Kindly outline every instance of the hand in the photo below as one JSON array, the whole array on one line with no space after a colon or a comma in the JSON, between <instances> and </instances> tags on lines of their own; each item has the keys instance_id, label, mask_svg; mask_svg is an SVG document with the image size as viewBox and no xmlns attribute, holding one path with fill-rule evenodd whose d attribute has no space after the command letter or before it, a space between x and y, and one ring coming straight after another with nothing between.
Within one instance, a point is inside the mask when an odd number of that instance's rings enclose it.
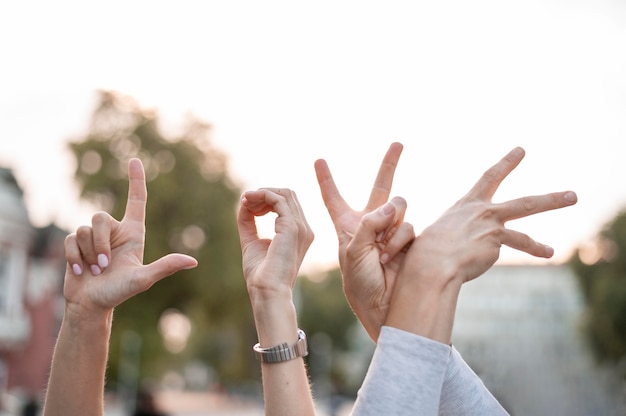
<instances>
[{"instance_id":1,"label":"hand","mask_svg":"<svg viewBox=\"0 0 626 416\"><path fill-rule=\"evenodd\" d=\"M278 296L291 296L298 272L305 255L313 240L314 236L313 232L306 220L295 193L287 189L266 188L255 191L248 191L243 194L238 215L238 224L243 260L243 272L251 299L261 298L268 299ZM275 235L273 239L259 238L255 221L255 217L265 215L270 212L278 214L275 223Z\"/></svg>"},{"instance_id":2,"label":"hand","mask_svg":"<svg viewBox=\"0 0 626 416\"><path fill-rule=\"evenodd\" d=\"M406 255L398 275L386 324L418 334L445 343L449 343L453 325L457 298L462 284L479 276L489 269L499 257L500 249L503 244L537 257L550 258L554 252L552 248L537 242L525 234L505 227L506 222L538 213L561 208L575 204L577 200L576 193L569 191L521 198L495 204L490 201L502 181L521 161L524 156L524 149L516 148L487 171L469 192L449 209L433 224L425 229L413 242Z\"/></svg>"},{"instance_id":3,"label":"hand","mask_svg":"<svg viewBox=\"0 0 626 416\"><path fill-rule=\"evenodd\" d=\"M500 203L492 203L492 198L501 183L524 157L524 150L517 147L495 165L488 169L470 191L449 209L417 238L410 250L410 260L406 264L405 268L421 269L420 275L431 269L444 270L441 276L453 276L463 282L469 281L481 275L491 267L499 257L501 244L537 257L550 258L554 252L553 248L537 242L525 234L505 227L506 222L550 210L558 209L575 204L577 200L576 194L572 191L551 193L539 196L529 196Z\"/></svg>"},{"instance_id":4,"label":"hand","mask_svg":"<svg viewBox=\"0 0 626 416\"><path fill-rule=\"evenodd\" d=\"M346 247L343 267L344 287L346 295L354 299L352 305L353 309L371 338L376 342L381 328L386 319L397 275L406 253L415 238L415 233L412 225L406 222L396 225L399 217L402 217L406 209L406 203L403 198L395 197L383 206L363 216L352 239ZM382 251L390 257L384 265L379 258Z\"/></svg>"},{"instance_id":5,"label":"hand","mask_svg":"<svg viewBox=\"0 0 626 416\"><path fill-rule=\"evenodd\" d=\"M92 219L92 226L80 226L76 232L67 236L65 242L67 265L64 286L64 295L69 307L77 306L86 311L109 311L127 299L150 288L156 282L180 270L193 268L198 264L194 258L181 254L169 254L147 265L143 265L143 259L145 232L145 213L147 194L144 171L140 159L131 159L129 163L129 186L127 206L122 220L118 221L105 212L96 213Z\"/></svg>"},{"instance_id":6,"label":"hand","mask_svg":"<svg viewBox=\"0 0 626 416\"><path fill-rule=\"evenodd\" d=\"M383 159L366 207L360 211L352 209L340 195L326 162L322 159L315 161L315 169L323 200L335 227L339 245L339 262L342 275L345 295L351 307L372 339L376 341L381 326L384 322L396 275L403 256L401 250L413 237L412 228L408 231L408 223L401 227L406 207L406 203L401 199L394 199L385 209L390 210L383 220L384 228L378 228L376 238L366 238L368 226L362 229L363 236L356 244L352 242L359 226L366 215L373 212L388 201L395 171L403 146L399 143L392 143ZM388 236L394 233L396 229L404 230L390 243ZM403 246L399 247L401 237L411 234L410 239L404 241ZM379 218L375 222L375 227L381 227Z\"/></svg>"},{"instance_id":7,"label":"hand","mask_svg":"<svg viewBox=\"0 0 626 416\"><path fill-rule=\"evenodd\" d=\"M253 312L260 347L274 347L285 343L292 344L297 340L298 327L296 310L293 300L293 290L301 263L314 237L294 192L288 189L265 188L246 192L242 195L238 216L238 225L242 254L243 271ZM277 363L265 363L261 364L265 415L315 415L315 409L305 365L302 357ZM271 212L277 213L274 230L275 234L272 239L260 238L257 232L256 217L263 216Z\"/></svg>"}]
</instances>

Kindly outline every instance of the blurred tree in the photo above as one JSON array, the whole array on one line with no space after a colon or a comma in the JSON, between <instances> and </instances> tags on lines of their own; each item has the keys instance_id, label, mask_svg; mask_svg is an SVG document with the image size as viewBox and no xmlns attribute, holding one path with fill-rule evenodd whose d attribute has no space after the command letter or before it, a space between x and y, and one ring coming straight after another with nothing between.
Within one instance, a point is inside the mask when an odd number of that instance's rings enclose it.
<instances>
[{"instance_id":1,"label":"blurred tree","mask_svg":"<svg viewBox=\"0 0 626 416\"><path fill-rule=\"evenodd\" d=\"M593 349L597 357L601 360L618 360L626 358L626 210L621 212L601 230L594 243L587 246L579 247L569 262L577 276L588 307L588 319L586 329Z\"/></svg>"},{"instance_id":2,"label":"blurred tree","mask_svg":"<svg viewBox=\"0 0 626 416\"><path fill-rule=\"evenodd\" d=\"M166 138L160 131L156 114L141 108L131 98L112 92L100 93L100 102L92 116L90 130L86 137L69 145L77 161L76 178L81 188L81 196L95 203L119 220L123 214L127 197L127 160L132 157L139 157L145 166L148 185L147 226L145 262L150 262L167 253L174 251L192 255L199 260L199 266L193 270L181 272L156 284L146 293L135 297L116 308L110 356L109 381L116 382L123 335L132 332L139 334L141 342L139 371L142 378L157 378L170 369L181 371L181 367L191 359L199 359L219 374L221 382L226 384L251 377L256 368L249 350L256 337L241 267L241 260L236 223L236 209L240 191L227 176L227 157L211 145L209 124L191 118L181 138ZM157 327L161 314L172 307L190 318L192 326L187 348L176 354L167 351Z\"/></svg>"},{"instance_id":3,"label":"blurred tree","mask_svg":"<svg viewBox=\"0 0 626 416\"><path fill-rule=\"evenodd\" d=\"M349 346L348 329L358 321L347 302L343 293L341 273L339 269L334 269L324 273L322 277L300 279L298 294L300 301L299 320L310 336L318 332L327 334L333 341L334 347L346 350Z\"/></svg>"},{"instance_id":4,"label":"blurred tree","mask_svg":"<svg viewBox=\"0 0 626 416\"><path fill-rule=\"evenodd\" d=\"M346 353L357 359L370 359L369 355L362 358L362 354L355 350L354 337L355 330L360 324L347 302L344 295L340 270L337 268L318 275L299 279L295 298L297 302L299 321L302 328L306 328L308 338L311 345L311 353L308 358L311 377L318 387L325 382L336 384L338 380L342 380L341 389L343 394L354 396L360 386L364 372L367 366L361 363L355 368L349 368L353 360L345 360ZM356 380L356 385L351 385L350 380ZM334 388L340 387L335 384Z\"/></svg>"}]
</instances>

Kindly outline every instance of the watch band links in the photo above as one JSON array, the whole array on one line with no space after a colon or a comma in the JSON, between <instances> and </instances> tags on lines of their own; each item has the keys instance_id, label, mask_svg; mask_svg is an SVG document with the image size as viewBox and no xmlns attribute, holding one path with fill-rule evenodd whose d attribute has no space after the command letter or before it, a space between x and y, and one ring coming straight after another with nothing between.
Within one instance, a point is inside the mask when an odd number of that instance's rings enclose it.
<instances>
[{"instance_id":1,"label":"watch band links","mask_svg":"<svg viewBox=\"0 0 626 416\"><path fill-rule=\"evenodd\" d=\"M258 342L253 348L256 358L263 363L278 363L291 360L300 357L304 357L308 355L308 348L306 334L300 329L298 329L298 339L295 344L291 345L284 343L272 347L262 348Z\"/></svg>"}]
</instances>

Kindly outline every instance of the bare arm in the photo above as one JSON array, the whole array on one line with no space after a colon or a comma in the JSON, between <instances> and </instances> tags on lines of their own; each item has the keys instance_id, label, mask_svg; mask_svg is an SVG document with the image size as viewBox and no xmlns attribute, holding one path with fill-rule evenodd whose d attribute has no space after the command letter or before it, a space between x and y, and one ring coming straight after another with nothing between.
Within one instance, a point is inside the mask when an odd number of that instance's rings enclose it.
<instances>
[{"instance_id":1,"label":"bare arm","mask_svg":"<svg viewBox=\"0 0 626 416\"><path fill-rule=\"evenodd\" d=\"M116 306L133 296L148 289L155 283L179 270L193 268L198 264L194 258L180 254L170 254L148 265L143 265L143 256L145 232L145 210L147 195L143 168L138 158L129 161L129 191L126 212L121 222L102 212L93 215L92 226L83 226L66 238L65 245L67 264L64 285L65 311L53 358L44 407L44 416L67 416L102 415L104 410L103 399L106 367L113 311Z\"/></svg>"},{"instance_id":2,"label":"bare arm","mask_svg":"<svg viewBox=\"0 0 626 416\"><path fill-rule=\"evenodd\" d=\"M294 344L298 338L298 325L292 294L299 269L305 254L313 240L313 233L306 220L294 192L287 189L262 189L248 192L243 196L238 216L238 222L243 258L243 271L253 311L260 347L269 348L283 343ZM265 414L274 416L285 415L315 415L314 405L304 361L301 356L287 361L261 364L265 407ZM270 212L277 213L274 239L262 239L258 236L254 217L265 215Z\"/></svg>"}]
</instances>

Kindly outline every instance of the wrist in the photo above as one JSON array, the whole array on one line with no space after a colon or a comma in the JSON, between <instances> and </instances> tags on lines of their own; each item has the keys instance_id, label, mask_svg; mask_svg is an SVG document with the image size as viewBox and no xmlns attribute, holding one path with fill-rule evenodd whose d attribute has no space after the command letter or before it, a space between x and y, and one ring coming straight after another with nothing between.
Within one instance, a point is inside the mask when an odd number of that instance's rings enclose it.
<instances>
[{"instance_id":1,"label":"wrist","mask_svg":"<svg viewBox=\"0 0 626 416\"><path fill-rule=\"evenodd\" d=\"M261 286L248 284L247 287L248 294L253 307L258 303L261 306L274 302L281 302L285 301L292 302L293 294L293 288L289 285L276 284L271 287Z\"/></svg>"},{"instance_id":2,"label":"wrist","mask_svg":"<svg viewBox=\"0 0 626 416\"><path fill-rule=\"evenodd\" d=\"M262 298L251 299L252 308L259 342L261 347L270 347L284 342L293 343L298 329L296 309L290 295L290 298L283 297L266 299Z\"/></svg>"},{"instance_id":3,"label":"wrist","mask_svg":"<svg viewBox=\"0 0 626 416\"><path fill-rule=\"evenodd\" d=\"M69 326L72 331L89 332L93 332L110 331L112 325L113 309L109 308L102 309L100 308L88 308L76 303L66 302L64 312L63 322Z\"/></svg>"},{"instance_id":4,"label":"wrist","mask_svg":"<svg viewBox=\"0 0 626 416\"><path fill-rule=\"evenodd\" d=\"M461 284L458 279L451 278L433 279L420 279L419 277L412 279L408 276L398 281L393 293L390 306L385 325L404 330L446 344L450 343L458 296L460 292Z\"/></svg>"},{"instance_id":5,"label":"wrist","mask_svg":"<svg viewBox=\"0 0 626 416\"><path fill-rule=\"evenodd\" d=\"M376 343L382 326L389 311L389 305L374 305L370 302L366 302L359 296L355 293L351 293L345 291L346 298L350 307L365 330L372 340Z\"/></svg>"}]
</instances>

